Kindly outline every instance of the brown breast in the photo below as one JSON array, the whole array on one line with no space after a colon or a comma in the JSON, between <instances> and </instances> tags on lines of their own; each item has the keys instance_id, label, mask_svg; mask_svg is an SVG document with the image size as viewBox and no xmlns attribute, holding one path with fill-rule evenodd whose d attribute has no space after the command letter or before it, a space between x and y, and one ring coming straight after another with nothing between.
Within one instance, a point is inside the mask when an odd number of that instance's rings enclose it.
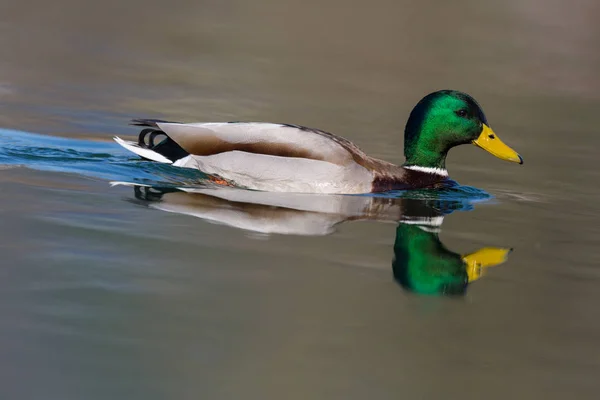
<instances>
[{"instance_id":1,"label":"brown breast","mask_svg":"<svg viewBox=\"0 0 600 400\"><path fill-rule=\"evenodd\" d=\"M407 169L392 164L388 164L372 170L374 174L374 178L372 186L372 192L383 192L391 190L401 190L416 189L435 188L442 187L451 181L445 176Z\"/></svg>"}]
</instances>

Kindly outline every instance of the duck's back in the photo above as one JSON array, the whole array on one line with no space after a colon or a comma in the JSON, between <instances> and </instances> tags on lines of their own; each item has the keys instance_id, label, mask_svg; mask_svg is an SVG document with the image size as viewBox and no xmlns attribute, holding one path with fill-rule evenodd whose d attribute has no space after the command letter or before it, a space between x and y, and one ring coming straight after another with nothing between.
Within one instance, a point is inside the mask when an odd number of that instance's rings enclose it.
<instances>
[{"instance_id":1,"label":"duck's back","mask_svg":"<svg viewBox=\"0 0 600 400\"><path fill-rule=\"evenodd\" d=\"M203 123L194 123L186 124L157 122L156 126L189 153L198 156L207 156L232 151L241 151L249 153L282 157L301 158L329 162L341 166L348 165L357 155L367 157L360 149L351 142L328 132L296 125L253 122Z\"/></svg>"},{"instance_id":2,"label":"duck's back","mask_svg":"<svg viewBox=\"0 0 600 400\"><path fill-rule=\"evenodd\" d=\"M138 144L118 140L120 144L142 156L156 161L171 162L176 166L198 169L209 174L218 176L236 185L252 189L270 191L333 193L364 193L372 191L373 172L359 161L370 159L360 149L348 140L320 130L286 124L234 122L224 123L177 123L149 120L136 120L135 124L150 127L147 131L164 132L179 151L162 144L147 146L144 142L144 130ZM160 154L164 149L177 156L162 157L166 152ZM153 158L148 149L160 153Z\"/></svg>"}]
</instances>

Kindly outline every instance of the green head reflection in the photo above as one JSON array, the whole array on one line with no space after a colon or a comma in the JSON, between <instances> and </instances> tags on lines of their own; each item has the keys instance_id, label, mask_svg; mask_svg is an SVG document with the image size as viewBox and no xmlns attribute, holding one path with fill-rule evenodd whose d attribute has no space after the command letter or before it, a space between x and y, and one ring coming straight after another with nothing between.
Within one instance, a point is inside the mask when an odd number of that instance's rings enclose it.
<instances>
[{"instance_id":1,"label":"green head reflection","mask_svg":"<svg viewBox=\"0 0 600 400\"><path fill-rule=\"evenodd\" d=\"M450 250L441 243L438 234L438 228L430 225L420 225L401 223L397 226L394 248L394 259L392 263L394 278L405 288L418 294L441 295L464 295L468 285L482 276L487 268L504 263L511 249L505 248L487 247L466 255L461 255Z\"/></svg>"}]
</instances>

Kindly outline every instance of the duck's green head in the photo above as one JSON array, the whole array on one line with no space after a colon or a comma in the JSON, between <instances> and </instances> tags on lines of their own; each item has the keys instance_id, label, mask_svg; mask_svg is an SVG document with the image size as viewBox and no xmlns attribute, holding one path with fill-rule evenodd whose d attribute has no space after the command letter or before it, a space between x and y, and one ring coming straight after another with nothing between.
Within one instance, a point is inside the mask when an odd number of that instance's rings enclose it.
<instances>
[{"instance_id":1,"label":"duck's green head","mask_svg":"<svg viewBox=\"0 0 600 400\"><path fill-rule=\"evenodd\" d=\"M502 142L489 126L486 117L478 103L470 96L462 92L450 90L442 90L427 95L414 107L406 124L404 150L406 158L405 166L414 166L445 169L445 161L447 153L454 146L471 143L486 150L497 157L506 160L522 164L523 160L520 155Z\"/></svg>"}]
</instances>

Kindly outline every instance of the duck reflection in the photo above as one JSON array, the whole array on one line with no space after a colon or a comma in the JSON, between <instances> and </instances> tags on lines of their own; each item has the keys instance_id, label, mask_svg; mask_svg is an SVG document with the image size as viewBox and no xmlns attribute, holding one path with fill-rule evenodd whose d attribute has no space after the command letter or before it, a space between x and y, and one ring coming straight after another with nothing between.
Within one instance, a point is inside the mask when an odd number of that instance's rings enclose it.
<instances>
[{"instance_id":1,"label":"duck reflection","mask_svg":"<svg viewBox=\"0 0 600 400\"><path fill-rule=\"evenodd\" d=\"M473 206L465 199L440 198L436 193L429 192L426 196L407 198L388 198L384 197L274 193L244 190L235 188L161 188L145 186L134 186L134 195L138 202L159 210L193 216L215 223L264 234L323 235L331 234L339 224L350 221L367 220L397 223L392 266L394 278L403 288L421 294L456 295L464 294L469 284L481 277L489 267L505 262L511 248L486 247L469 254L461 255L446 248L441 242L438 235L445 216L457 210L468 210Z\"/></svg>"},{"instance_id":2,"label":"duck reflection","mask_svg":"<svg viewBox=\"0 0 600 400\"><path fill-rule=\"evenodd\" d=\"M469 254L463 255L453 252L446 248L439 239L438 232L430 227L400 223L397 228L394 249L395 256L392 266L394 277L404 288L422 294L461 295L465 293L469 284L482 276L487 268L504 263L512 249L492 247L486 247Z\"/></svg>"}]
</instances>

